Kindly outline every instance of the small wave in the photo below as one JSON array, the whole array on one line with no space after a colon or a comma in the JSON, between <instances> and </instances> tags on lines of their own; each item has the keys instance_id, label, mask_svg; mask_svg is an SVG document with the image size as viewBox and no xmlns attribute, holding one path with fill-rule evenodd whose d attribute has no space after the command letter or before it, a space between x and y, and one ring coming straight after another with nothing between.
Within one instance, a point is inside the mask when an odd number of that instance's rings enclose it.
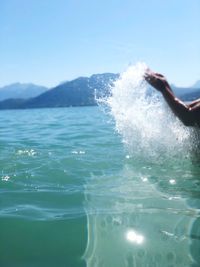
<instances>
[{"instance_id":1,"label":"small wave","mask_svg":"<svg viewBox=\"0 0 200 267\"><path fill-rule=\"evenodd\" d=\"M85 216L85 212L84 209L79 208L69 209L61 210L63 209L48 209L42 208L32 205L15 205L15 206L8 208L4 208L0 213L0 218L20 218L28 220L37 221L47 221L54 220L73 219L83 217Z\"/></svg>"}]
</instances>

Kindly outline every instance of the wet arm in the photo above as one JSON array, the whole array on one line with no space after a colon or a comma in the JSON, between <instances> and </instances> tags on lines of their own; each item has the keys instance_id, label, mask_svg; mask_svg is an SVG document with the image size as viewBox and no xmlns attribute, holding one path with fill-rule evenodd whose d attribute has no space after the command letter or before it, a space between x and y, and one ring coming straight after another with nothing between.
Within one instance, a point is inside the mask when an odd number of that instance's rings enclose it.
<instances>
[{"instance_id":1,"label":"wet arm","mask_svg":"<svg viewBox=\"0 0 200 267\"><path fill-rule=\"evenodd\" d=\"M156 73L149 69L147 69L144 75L145 80L152 86L157 90L161 92L164 98L175 115L187 126L193 126L195 123L195 117L194 107L191 107L187 105L179 99L175 97L175 96L169 84L166 79L162 74Z\"/></svg>"},{"instance_id":2,"label":"wet arm","mask_svg":"<svg viewBox=\"0 0 200 267\"><path fill-rule=\"evenodd\" d=\"M194 101L189 104L188 103L188 107L193 109L194 108L200 107L200 99L198 99Z\"/></svg>"},{"instance_id":3,"label":"wet arm","mask_svg":"<svg viewBox=\"0 0 200 267\"><path fill-rule=\"evenodd\" d=\"M187 126L193 126L195 123L193 114L192 109L191 107L187 105L183 102L177 98L176 98L171 89L169 85L170 84L166 84L165 89L161 91L162 94L164 98L176 116Z\"/></svg>"}]
</instances>

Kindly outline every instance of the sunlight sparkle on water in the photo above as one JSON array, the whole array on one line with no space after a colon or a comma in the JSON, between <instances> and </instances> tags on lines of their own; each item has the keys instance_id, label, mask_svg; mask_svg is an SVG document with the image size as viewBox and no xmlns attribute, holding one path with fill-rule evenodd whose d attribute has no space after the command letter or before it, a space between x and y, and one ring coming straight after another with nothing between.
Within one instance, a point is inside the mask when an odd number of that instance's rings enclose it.
<instances>
[{"instance_id":1,"label":"sunlight sparkle on water","mask_svg":"<svg viewBox=\"0 0 200 267\"><path fill-rule=\"evenodd\" d=\"M141 177L141 179L143 182L147 182L148 180L148 178L146 177Z\"/></svg>"},{"instance_id":2,"label":"sunlight sparkle on water","mask_svg":"<svg viewBox=\"0 0 200 267\"><path fill-rule=\"evenodd\" d=\"M139 234L133 230L129 230L128 232L127 230L126 237L126 238L129 242L134 243L138 245L142 244L144 241L144 236L140 234Z\"/></svg>"},{"instance_id":3,"label":"sunlight sparkle on water","mask_svg":"<svg viewBox=\"0 0 200 267\"><path fill-rule=\"evenodd\" d=\"M7 175L2 177L2 181L6 181L7 182L10 178L11 177Z\"/></svg>"},{"instance_id":4,"label":"sunlight sparkle on water","mask_svg":"<svg viewBox=\"0 0 200 267\"><path fill-rule=\"evenodd\" d=\"M175 179L171 179L170 178L169 183L173 185L176 184L176 180Z\"/></svg>"}]
</instances>

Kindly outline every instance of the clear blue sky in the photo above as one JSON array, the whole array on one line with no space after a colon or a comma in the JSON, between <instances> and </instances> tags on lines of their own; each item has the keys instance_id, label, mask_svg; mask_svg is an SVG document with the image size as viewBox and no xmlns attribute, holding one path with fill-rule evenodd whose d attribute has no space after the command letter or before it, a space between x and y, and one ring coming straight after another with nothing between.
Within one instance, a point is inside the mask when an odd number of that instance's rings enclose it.
<instances>
[{"instance_id":1,"label":"clear blue sky","mask_svg":"<svg viewBox=\"0 0 200 267\"><path fill-rule=\"evenodd\" d=\"M65 80L70 80L79 76L88 76L94 73L113 72L122 72L130 63L134 64L138 61L144 61L153 69L166 75L170 82L183 86L191 85L200 78L200 0L194 0L0 0L0 86L16 82L31 82L51 87Z\"/></svg>"}]
</instances>

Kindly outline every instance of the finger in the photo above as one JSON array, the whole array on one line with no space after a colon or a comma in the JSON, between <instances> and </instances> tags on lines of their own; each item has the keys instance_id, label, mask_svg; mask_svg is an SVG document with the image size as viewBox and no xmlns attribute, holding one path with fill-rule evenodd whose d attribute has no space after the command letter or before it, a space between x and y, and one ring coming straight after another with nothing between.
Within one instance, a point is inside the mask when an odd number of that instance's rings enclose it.
<instances>
[{"instance_id":1,"label":"finger","mask_svg":"<svg viewBox=\"0 0 200 267\"><path fill-rule=\"evenodd\" d=\"M153 81L152 77L148 76L145 76L144 79L149 83L151 83Z\"/></svg>"},{"instance_id":2,"label":"finger","mask_svg":"<svg viewBox=\"0 0 200 267\"><path fill-rule=\"evenodd\" d=\"M151 76L147 73L146 73L142 76L146 79L150 79Z\"/></svg>"},{"instance_id":3,"label":"finger","mask_svg":"<svg viewBox=\"0 0 200 267\"><path fill-rule=\"evenodd\" d=\"M147 69L144 74L143 76L146 77L152 77L154 75L152 71L149 69Z\"/></svg>"},{"instance_id":4,"label":"finger","mask_svg":"<svg viewBox=\"0 0 200 267\"><path fill-rule=\"evenodd\" d=\"M164 76L163 75L159 73L155 73L155 75L159 77L164 78Z\"/></svg>"},{"instance_id":5,"label":"finger","mask_svg":"<svg viewBox=\"0 0 200 267\"><path fill-rule=\"evenodd\" d=\"M145 71L145 74L151 75L153 73L148 67Z\"/></svg>"},{"instance_id":6,"label":"finger","mask_svg":"<svg viewBox=\"0 0 200 267\"><path fill-rule=\"evenodd\" d=\"M143 77L146 79L147 79L151 76L147 73L144 73Z\"/></svg>"}]
</instances>

